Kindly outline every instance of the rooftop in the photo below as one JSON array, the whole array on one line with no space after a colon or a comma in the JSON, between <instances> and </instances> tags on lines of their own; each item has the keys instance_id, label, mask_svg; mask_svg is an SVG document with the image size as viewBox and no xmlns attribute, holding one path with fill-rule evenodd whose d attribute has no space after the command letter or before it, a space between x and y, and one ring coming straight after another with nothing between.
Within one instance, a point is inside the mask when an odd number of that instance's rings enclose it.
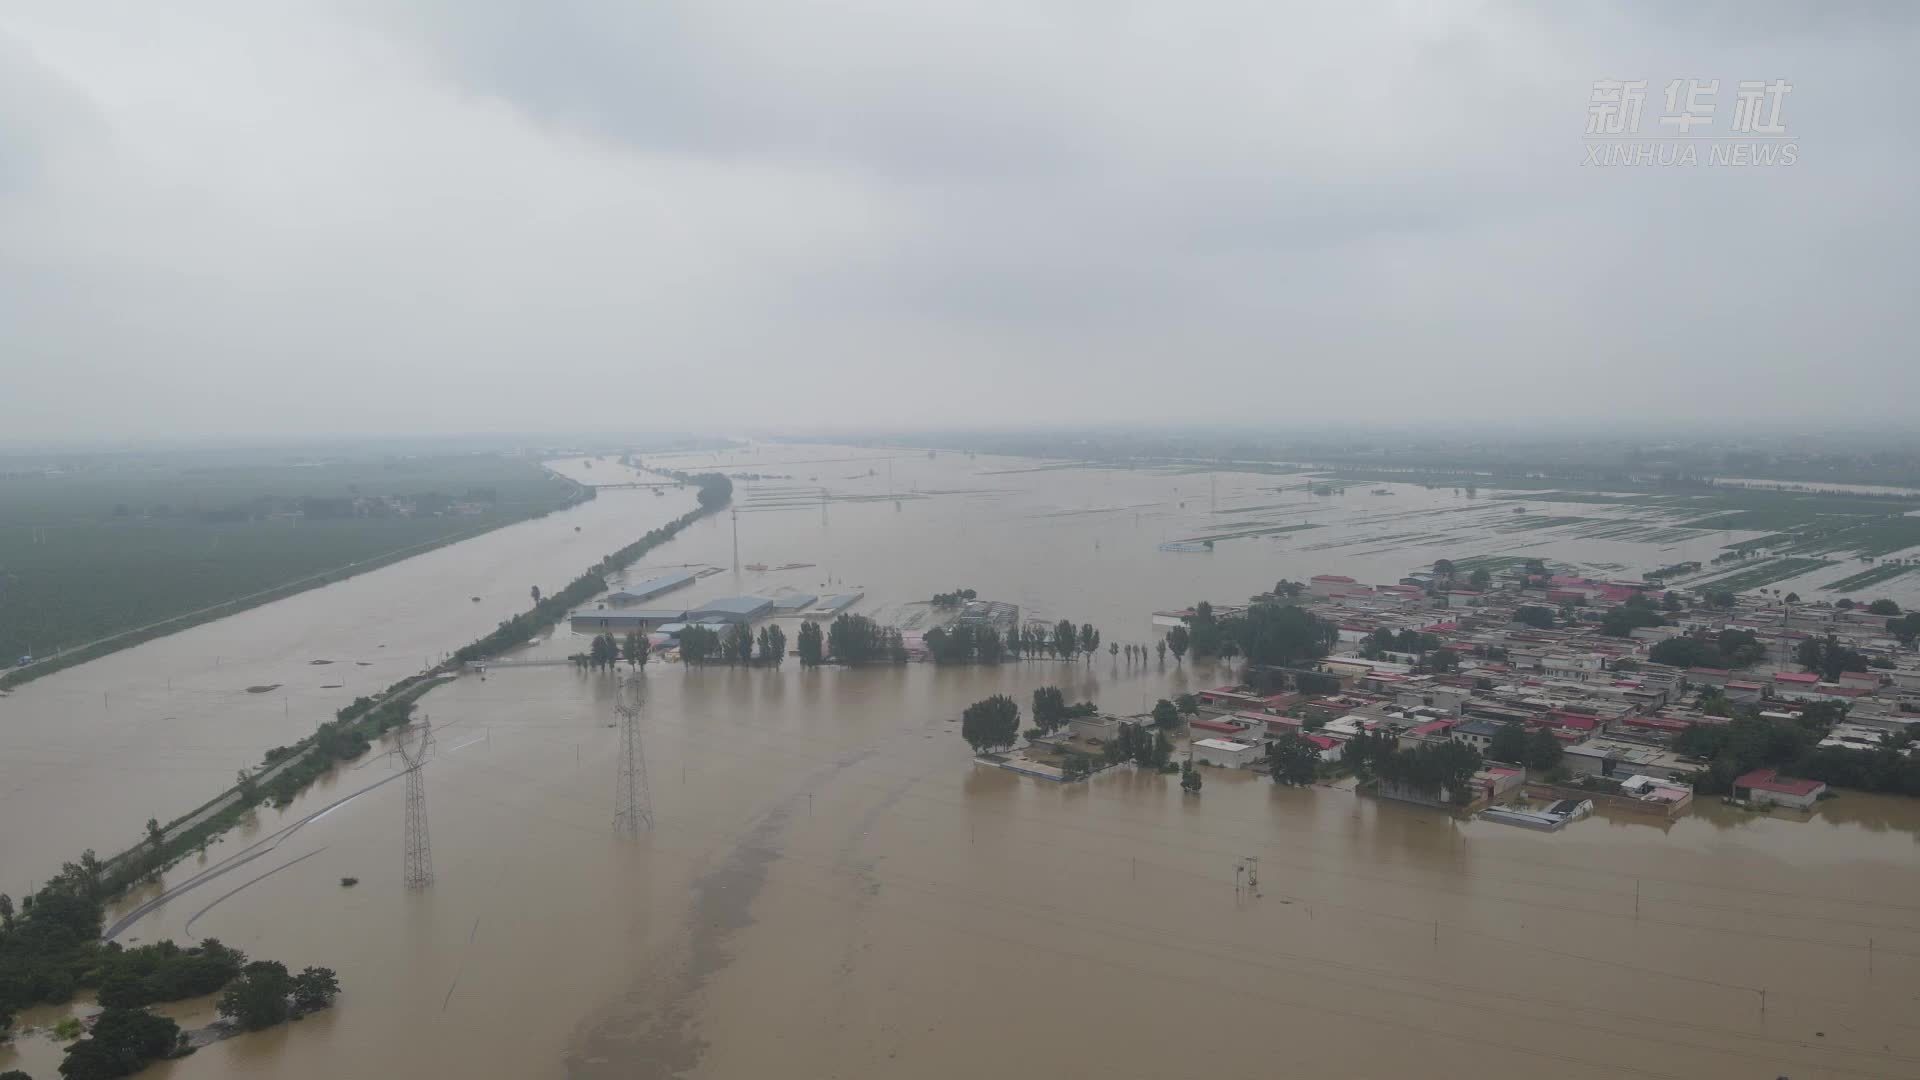
<instances>
[{"instance_id":1,"label":"rooftop","mask_svg":"<svg viewBox=\"0 0 1920 1080\"><path fill-rule=\"evenodd\" d=\"M1734 782L1735 789L1746 788L1796 796L1810 795L1825 787L1821 781L1781 777L1775 769L1761 768L1740 776Z\"/></svg>"}]
</instances>

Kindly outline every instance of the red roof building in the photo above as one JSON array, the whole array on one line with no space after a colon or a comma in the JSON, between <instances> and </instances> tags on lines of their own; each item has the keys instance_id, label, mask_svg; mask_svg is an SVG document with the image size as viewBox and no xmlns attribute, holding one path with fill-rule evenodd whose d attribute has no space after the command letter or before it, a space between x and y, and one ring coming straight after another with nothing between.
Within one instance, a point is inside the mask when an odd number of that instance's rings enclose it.
<instances>
[{"instance_id":1,"label":"red roof building","mask_svg":"<svg viewBox=\"0 0 1920 1080\"><path fill-rule=\"evenodd\" d=\"M1815 780L1781 777L1775 769L1761 768L1740 776L1733 783L1735 797L1752 800L1778 802L1785 804L1809 803L1827 788L1827 784Z\"/></svg>"}]
</instances>

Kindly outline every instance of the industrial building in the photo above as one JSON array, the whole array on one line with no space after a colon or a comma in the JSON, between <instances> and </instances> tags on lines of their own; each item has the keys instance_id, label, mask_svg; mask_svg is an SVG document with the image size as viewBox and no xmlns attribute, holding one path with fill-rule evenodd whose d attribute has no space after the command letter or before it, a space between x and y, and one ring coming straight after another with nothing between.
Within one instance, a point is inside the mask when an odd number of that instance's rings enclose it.
<instances>
[{"instance_id":1,"label":"industrial building","mask_svg":"<svg viewBox=\"0 0 1920 1080\"><path fill-rule=\"evenodd\" d=\"M712 599L685 611L685 621L699 623L746 623L769 614L773 610L774 600L765 597L755 596L736 596Z\"/></svg>"},{"instance_id":2,"label":"industrial building","mask_svg":"<svg viewBox=\"0 0 1920 1080\"><path fill-rule=\"evenodd\" d=\"M604 632L622 633L634 631L650 632L664 625L682 621L687 613L682 609L669 609L628 607L616 609L598 609L578 611L570 615L570 627L574 632L596 634Z\"/></svg>"},{"instance_id":3,"label":"industrial building","mask_svg":"<svg viewBox=\"0 0 1920 1080\"><path fill-rule=\"evenodd\" d=\"M641 603L684 586L697 579L697 572L686 570L659 575L620 588L606 595L606 603L616 607L623 607Z\"/></svg>"}]
</instances>

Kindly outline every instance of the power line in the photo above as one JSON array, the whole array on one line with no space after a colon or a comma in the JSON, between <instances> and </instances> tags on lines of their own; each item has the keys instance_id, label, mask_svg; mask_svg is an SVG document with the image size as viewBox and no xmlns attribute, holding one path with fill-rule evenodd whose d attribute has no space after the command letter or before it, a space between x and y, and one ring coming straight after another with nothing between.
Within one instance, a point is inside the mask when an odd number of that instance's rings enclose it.
<instances>
[{"instance_id":1,"label":"power line","mask_svg":"<svg viewBox=\"0 0 1920 1080\"><path fill-rule=\"evenodd\" d=\"M621 750L615 802L614 827L617 834L634 838L641 830L652 831L653 816L643 748L639 728L639 679L631 676L626 681L615 709L621 719Z\"/></svg>"},{"instance_id":2,"label":"power line","mask_svg":"<svg viewBox=\"0 0 1920 1080\"><path fill-rule=\"evenodd\" d=\"M404 863L404 882L407 889L423 889L434 881L422 769L433 747L430 717L422 715L420 743L417 748L409 747L406 730L401 731L398 751L406 767Z\"/></svg>"}]
</instances>

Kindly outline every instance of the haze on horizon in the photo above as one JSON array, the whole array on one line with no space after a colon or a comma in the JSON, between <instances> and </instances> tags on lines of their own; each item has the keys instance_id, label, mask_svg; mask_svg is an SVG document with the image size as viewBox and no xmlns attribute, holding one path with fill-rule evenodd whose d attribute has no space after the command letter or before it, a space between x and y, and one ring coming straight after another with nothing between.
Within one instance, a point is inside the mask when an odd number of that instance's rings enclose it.
<instances>
[{"instance_id":1,"label":"haze on horizon","mask_svg":"<svg viewBox=\"0 0 1920 1080\"><path fill-rule=\"evenodd\" d=\"M15 0L0 10L0 425L7 440L554 430L904 427L1142 421L1459 423L1483 419L1886 421L1919 394L1915 183L1920 8L1891 4L1357 4L1295 9L1235 2L1142 6L968 2L803 4L546 2L69 4ZM1648 79L1644 131L1656 130L1668 79L1719 79L1722 122L1739 79L1789 79L1785 121L1801 145L1793 168L1586 168L1581 145L1594 80Z\"/></svg>"}]
</instances>

